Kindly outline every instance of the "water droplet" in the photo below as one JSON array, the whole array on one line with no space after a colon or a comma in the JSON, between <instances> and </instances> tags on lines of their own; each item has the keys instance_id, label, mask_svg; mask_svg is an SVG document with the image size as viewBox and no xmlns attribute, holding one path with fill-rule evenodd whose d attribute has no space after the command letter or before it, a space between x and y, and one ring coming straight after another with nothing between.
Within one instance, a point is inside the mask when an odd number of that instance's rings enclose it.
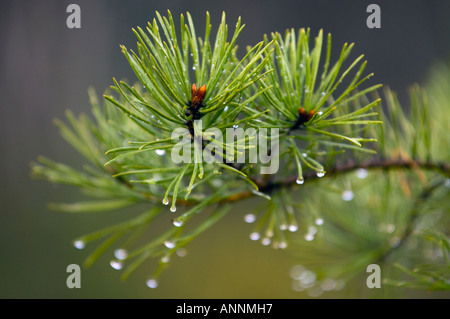
<instances>
[{"instance_id":1,"label":"water droplet","mask_svg":"<svg viewBox=\"0 0 450 319\"><path fill-rule=\"evenodd\" d=\"M110 261L110 263L111 267L117 270L123 269L122 268L122 263L119 261L114 260Z\"/></svg>"},{"instance_id":2,"label":"water droplet","mask_svg":"<svg viewBox=\"0 0 450 319\"><path fill-rule=\"evenodd\" d=\"M128 254L127 250L123 249L118 249L114 251L114 256L119 260L123 260L127 258Z\"/></svg>"},{"instance_id":3,"label":"water droplet","mask_svg":"<svg viewBox=\"0 0 450 319\"><path fill-rule=\"evenodd\" d=\"M304 65L302 64L298 65L301 67L299 68L304 68Z\"/></svg>"},{"instance_id":4,"label":"water droplet","mask_svg":"<svg viewBox=\"0 0 450 319\"><path fill-rule=\"evenodd\" d=\"M286 247L288 246L287 242L283 241L282 240L279 244L279 248L282 249L288 248Z\"/></svg>"},{"instance_id":5,"label":"water droplet","mask_svg":"<svg viewBox=\"0 0 450 319\"><path fill-rule=\"evenodd\" d=\"M260 236L261 235L257 232L252 232L250 235L250 239L254 241L259 240Z\"/></svg>"},{"instance_id":6,"label":"water droplet","mask_svg":"<svg viewBox=\"0 0 450 319\"><path fill-rule=\"evenodd\" d=\"M306 270L304 266L300 265L296 265L291 268L290 273L291 278L295 280L299 279L303 272Z\"/></svg>"},{"instance_id":7,"label":"water droplet","mask_svg":"<svg viewBox=\"0 0 450 319\"><path fill-rule=\"evenodd\" d=\"M244 217L245 222L247 223L251 223L255 222L256 218L257 217L253 214L246 214Z\"/></svg>"},{"instance_id":8,"label":"water droplet","mask_svg":"<svg viewBox=\"0 0 450 319\"><path fill-rule=\"evenodd\" d=\"M222 111L227 112L229 110L229 106L225 106L224 110Z\"/></svg>"},{"instance_id":9,"label":"water droplet","mask_svg":"<svg viewBox=\"0 0 450 319\"><path fill-rule=\"evenodd\" d=\"M288 229L289 229L290 232L296 232L298 230L298 226L293 224L294 225L290 225Z\"/></svg>"},{"instance_id":10,"label":"water droplet","mask_svg":"<svg viewBox=\"0 0 450 319\"><path fill-rule=\"evenodd\" d=\"M315 224L318 225L323 225L324 221L322 218L316 218L315 220Z\"/></svg>"},{"instance_id":11,"label":"water droplet","mask_svg":"<svg viewBox=\"0 0 450 319\"><path fill-rule=\"evenodd\" d=\"M323 292L323 290L321 286L313 286L308 289L307 292L310 297L319 297Z\"/></svg>"},{"instance_id":12,"label":"water droplet","mask_svg":"<svg viewBox=\"0 0 450 319\"><path fill-rule=\"evenodd\" d=\"M172 241L165 241L164 244L167 248L171 249L175 247L175 243Z\"/></svg>"},{"instance_id":13,"label":"water droplet","mask_svg":"<svg viewBox=\"0 0 450 319\"><path fill-rule=\"evenodd\" d=\"M385 228L385 231L388 233L393 233L395 230L395 225L393 224L387 224Z\"/></svg>"},{"instance_id":14,"label":"water droplet","mask_svg":"<svg viewBox=\"0 0 450 319\"><path fill-rule=\"evenodd\" d=\"M323 290L326 291L330 291L335 289L337 284L337 283L334 279L328 278L324 280L321 285Z\"/></svg>"},{"instance_id":15,"label":"water droplet","mask_svg":"<svg viewBox=\"0 0 450 319\"><path fill-rule=\"evenodd\" d=\"M172 205L170 209L170 211L174 213L175 211L176 213L176 209L177 210L175 205Z\"/></svg>"},{"instance_id":16,"label":"water droplet","mask_svg":"<svg viewBox=\"0 0 450 319\"><path fill-rule=\"evenodd\" d=\"M342 192L341 198L345 201L351 201L354 197L354 193L350 190L346 190Z\"/></svg>"},{"instance_id":17,"label":"water droplet","mask_svg":"<svg viewBox=\"0 0 450 319\"><path fill-rule=\"evenodd\" d=\"M196 68L194 65L192 68L195 72Z\"/></svg>"},{"instance_id":18,"label":"water droplet","mask_svg":"<svg viewBox=\"0 0 450 319\"><path fill-rule=\"evenodd\" d=\"M238 125L233 125L233 128L236 129L240 126Z\"/></svg>"},{"instance_id":19,"label":"water droplet","mask_svg":"<svg viewBox=\"0 0 450 319\"><path fill-rule=\"evenodd\" d=\"M181 227L183 224L183 222L179 220L175 219L174 221L173 219L173 225L176 227Z\"/></svg>"},{"instance_id":20,"label":"water droplet","mask_svg":"<svg viewBox=\"0 0 450 319\"><path fill-rule=\"evenodd\" d=\"M170 261L170 257L169 256L165 256L161 258L161 262L164 263L168 263Z\"/></svg>"},{"instance_id":21,"label":"water droplet","mask_svg":"<svg viewBox=\"0 0 450 319\"><path fill-rule=\"evenodd\" d=\"M164 150L157 149L156 151L155 149L155 153L160 156L161 156L165 155L166 151Z\"/></svg>"},{"instance_id":22,"label":"water droplet","mask_svg":"<svg viewBox=\"0 0 450 319\"><path fill-rule=\"evenodd\" d=\"M85 242L81 240L76 240L73 244L75 248L80 249L80 250L85 248Z\"/></svg>"},{"instance_id":23,"label":"water droplet","mask_svg":"<svg viewBox=\"0 0 450 319\"><path fill-rule=\"evenodd\" d=\"M303 285L303 286L307 286L313 284L316 280L317 277L315 273L309 270L306 270L302 272L298 279Z\"/></svg>"},{"instance_id":24,"label":"water droplet","mask_svg":"<svg viewBox=\"0 0 450 319\"><path fill-rule=\"evenodd\" d=\"M193 53L190 53L190 56L193 56Z\"/></svg>"},{"instance_id":25,"label":"water droplet","mask_svg":"<svg viewBox=\"0 0 450 319\"><path fill-rule=\"evenodd\" d=\"M304 184L304 178L303 177L299 177L296 181L296 183L300 185Z\"/></svg>"},{"instance_id":26,"label":"water droplet","mask_svg":"<svg viewBox=\"0 0 450 319\"><path fill-rule=\"evenodd\" d=\"M185 248L181 247L182 248L178 248L176 252L176 254L180 257L185 257L187 254L187 250Z\"/></svg>"},{"instance_id":27,"label":"water droplet","mask_svg":"<svg viewBox=\"0 0 450 319\"><path fill-rule=\"evenodd\" d=\"M146 285L150 288L157 288L158 286L158 281L155 279L150 279L146 281Z\"/></svg>"},{"instance_id":28,"label":"water droplet","mask_svg":"<svg viewBox=\"0 0 450 319\"><path fill-rule=\"evenodd\" d=\"M319 114L317 115L322 116L323 114L323 112L321 111L317 113Z\"/></svg>"},{"instance_id":29,"label":"water droplet","mask_svg":"<svg viewBox=\"0 0 450 319\"><path fill-rule=\"evenodd\" d=\"M280 230L284 230L283 231L288 229L288 226L285 224L281 224L279 227Z\"/></svg>"},{"instance_id":30,"label":"water droplet","mask_svg":"<svg viewBox=\"0 0 450 319\"><path fill-rule=\"evenodd\" d=\"M266 237L261 240L262 245L266 246L270 244L271 240L271 238Z\"/></svg>"},{"instance_id":31,"label":"water droplet","mask_svg":"<svg viewBox=\"0 0 450 319\"><path fill-rule=\"evenodd\" d=\"M325 92L321 92L321 96L325 96L326 93Z\"/></svg>"},{"instance_id":32,"label":"water droplet","mask_svg":"<svg viewBox=\"0 0 450 319\"><path fill-rule=\"evenodd\" d=\"M356 173L357 178L361 179L365 179L368 175L368 171L365 169L361 168L357 170Z\"/></svg>"},{"instance_id":33,"label":"water droplet","mask_svg":"<svg viewBox=\"0 0 450 319\"><path fill-rule=\"evenodd\" d=\"M310 241L311 241L315 238L314 234L315 235L317 231L317 228L314 226L310 226L308 229L308 231L306 235L304 236L305 240Z\"/></svg>"},{"instance_id":34,"label":"water droplet","mask_svg":"<svg viewBox=\"0 0 450 319\"><path fill-rule=\"evenodd\" d=\"M162 201L162 202L164 205L168 205L169 203L169 201L167 197L165 197Z\"/></svg>"},{"instance_id":35,"label":"water droplet","mask_svg":"<svg viewBox=\"0 0 450 319\"><path fill-rule=\"evenodd\" d=\"M325 176L325 172L323 171L319 171L318 173L317 171L317 175L316 173L317 177L321 178L321 177Z\"/></svg>"}]
</instances>

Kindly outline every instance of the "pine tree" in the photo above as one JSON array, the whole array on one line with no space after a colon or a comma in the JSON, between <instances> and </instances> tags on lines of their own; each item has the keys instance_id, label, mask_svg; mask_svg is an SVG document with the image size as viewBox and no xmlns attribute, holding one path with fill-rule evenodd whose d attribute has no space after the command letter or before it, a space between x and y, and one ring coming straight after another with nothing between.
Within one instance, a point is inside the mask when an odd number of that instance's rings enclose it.
<instances>
[{"instance_id":1,"label":"pine tree","mask_svg":"<svg viewBox=\"0 0 450 319\"><path fill-rule=\"evenodd\" d=\"M115 258L110 266L123 270L122 279L126 278L146 260L153 260L156 268L147 281L149 288L157 287L158 278L173 254L182 254L185 247L232 210L234 203L257 196L261 205L245 216L246 222L255 224L249 238L278 249L286 249L298 257L301 264L291 271L295 290L311 290L312 295L341 286L366 270L367 265L378 264L387 270L382 284L432 290L450 290L448 253L449 249L449 126L448 111L450 72L441 67L435 72L435 80L427 89L432 97L429 102L425 90L416 85L409 90L410 104L402 109L395 93L379 84L369 85L373 74L365 74L367 64L362 56L348 62L353 45L344 44L337 58L331 55L332 36L321 31L313 37L309 29L287 30L284 34L273 33L238 57L236 41L243 28L239 18L230 37L224 13L214 39L210 43L210 16L206 14L205 37L198 37L190 14L181 15L179 28L169 11L167 17L159 15L144 29L136 27L137 51L121 48L137 78L135 85L116 80L101 102L93 89L89 89L93 120L83 114L77 118L70 111L66 112L68 123L55 121L64 139L86 158L88 164L81 170L41 157L32 166L33 175L51 182L76 186L93 199L84 202L51 204L51 208L67 212L84 213L115 210L144 203L149 207L139 216L74 239L74 246L79 249L103 239L84 261L86 268L108 249L114 249ZM138 239L157 217L163 214L173 214L173 225L147 243L139 246ZM236 132L237 138L222 140L229 131ZM175 162L172 154L180 155L184 160ZM274 173L267 169L271 163L278 168ZM184 134L173 138L177 129Z\"/></svg>"}]
</instances>

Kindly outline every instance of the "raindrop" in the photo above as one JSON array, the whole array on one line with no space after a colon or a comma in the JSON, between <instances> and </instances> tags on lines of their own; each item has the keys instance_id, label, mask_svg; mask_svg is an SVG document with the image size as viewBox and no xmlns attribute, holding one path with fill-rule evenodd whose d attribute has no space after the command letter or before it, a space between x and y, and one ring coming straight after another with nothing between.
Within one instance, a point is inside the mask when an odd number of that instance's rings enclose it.
<instances>
[{"instance_id":1,"label":"raindrop","mask_svg":"<svg viewBox=\"0 0 450 319\"><path fill-rule=\"evenodd\" d=\"M174 213L175 211L176 213L176 206L174 205L172 205L170 209L170 211Z\"/></svg>"},{"instance_id":2,"label":"raindrop","mask_svg":"<svg viewBox=\"0 0 450 319\"><path fill-rule=\"evenodd\" d=\"M279 227L280 230L284 230L283 231L288 229L288 226L285 224L281 224Z\"/></svg>"},{"instance_id":3,"label":"raindrop","mask_svg":"<svg viewBox=\"0 0 450 319\"><path fill-rule=\"evenodd\" d=\"M227 112L229 110L229 106L224 106L226 107L222 110L225 112Z\"/></svg>"},{"instance_id":4,"label":"raindrop","mask_svg":"<svg viewBox=\"0 0 450 319\"><path fill-rule=\"evenodd\" d=\"M298 65L301 67L299 68L304 68L304 65L302 64Z\"/></svg>"},{"instance_id":5,"label":"raindrop","mask_svg":"<svg viewBox=\"0 0 450 319\"><path fill-rule=\"evenodd\" d=\"M304 270L306 271L303 271L299 278L298 278L303 285L305 286L313 284L316 280L317 277L315 273L309 270Z\"/></svg>"},{"instance_id":6,"label":"raindrop","mask_svg":"<svg viewBox=\"0 0 450 319\"><path fill-rule=\"evenodd\" d=\"M164 205L168 205L169 203L169 201L167 197L165 197L162 201L162 202Z\"/></svg>"},{"instance_id":7,"label":"raindrop","mask_svg":"<svg viewBox=\"0 0 450 319\"><path fill-rule=\"evenodd\" d=\"M317 171L317 175L316 173L317 177L321 178L321 177L325 176L325 172L323 171L319 171L318 173Z\"/></svg>"},{"instance_id":8,"label":"raindrop","mask_svg":"<svg viewBox=\"0 0 450 319\"><path fill-rule=\"evenodd\" d=\"M296 280L292 282L292 289L297 292L301 292L305 290L305 289L301 284L299 281Z\"/></svg>"},{"instance_id":9,"label":"raindrop","mask_svg":"<svg viewBox=\"0 0 450 319\"><path fill-rule=\"evenodd\" d=\"M323 114L323 112L321 111L317 113L319 114L317 115L322 116Z\"/></svg>"},{"instance_id":10,"label":"raindrop","mask_svg":"<svg viewBox=\"0 0 450 319\"><path fill-rule=\"evenodd\" d=\"M77 240L73 243L75 248L80 249L80 250L85 248L85 242L81 240Z\"/></svg>"},{"instance_id":11,"label":"raindrop","mask_svg":"<svg viewBox=\"0 0 450 319\"><path fill-rule=\"evenodd\" d=\"M175 247L175 243L172 241L165 241L164 244L167 248L171 249Z\"/></svg>"},{"instance_id":12,"label":"raindrop","mask_svg":"<svg viewBox=\"0 0 450 319\"><path fill-rule=\"evenodd\" d=\"M296 181L296 183L300 185L304 184L304 178L303 177L299 177Z\"/></svg>"},{"instance_id":13,"label":"raindrop","mask_svg":"<svg viewBox=\"0 0 450 319\"><path fill-rule=\"evenodd\" d=\"M361 168L356 171L356 176L360 179L365 179L368 175L368 173L366 169Z\"/></svg>"},{"instance_id":14,"label":"raindrop","mask_svg":"<svg viewBox=\"0 0 450 319\"><path fill-rule=\"evenodd\" d=\"M165 150L162 150L159 149L155 150L155 153L160 156L166 155L164 154L166 153Z\"/></svg>"},{"instance_id":15,"label":"raindrop","mask_svg":"<svg viewBox=\"0 0 450 319\"><path fill-rule=\"evenodd\" d=\"M233 128L236 129L240 126L238 125L233 125Z\"/></svg>"},{"instance_id":16,"label":"raindrop","mask_svg":"<svg viewBox=\"0 0 450 319\"><path fill-rule=\"evenodd\" d=\"M326 93L325 92L321 92L321 96L325 96Z\"/></svg>"},{"instance_id":17,"label":"raindrop","mask_svg":"<svg viewBox=\"0 0 450 319\"><path fill-rule=\"evenodd\" d=\"M195 72L196 68L194 65L192 68Z\"/></svg>"},{"instance_id":18,"label":"raindrop","mask_svg":"<svg viewBox=\"0 0 450 319\"><path fill-rule=\"evenodd\" d=\"M286 247L288 246L287 242L283 241L282 240L279 244L279 248L282 249L288 248Z\"/></svg>"},{"instance_id":19,"label":"raindrop","mask_svg":"<svg viewBox=\"0 0 450 319\"><path fill-rule=\"evenodd\" d=\"M262 239L261 243L265 246L269 245L271 241L271 239L267 237L266 237Z\"/></svg>"},{"instance_id":20,"label":"raindrop","mask_svg":"<svg viewBox=\"0 0 450 319\"><path fill-rule=\"evenodd\" d=\"M179 220L173 220L173 225L176 227L181 227L183 224L183 222Z\"/></svg>"},{"instance_id":21,"label":"raindrop","mask_svg":"<svg viewBox=\"0 0 450 319\"><path fill-rule=\"evenodd\" d=\"M391 224L387 224L389 225L386 225L386 227L385 231L388 233L393 233L395 229L395 225Z\"/></svg>"},{"instance_id":22,"label":"raindrop","mask_svg":"<svg viewBox=\"0 0 450 319\"><path fill-rule=\"evenodd\" d=\"M316 234L317 230L318 229L314 226L310 226L308 229L308 233L304 236L304 239L307 241L311 241L315 238L314 235Z\"/></svg>"},{"instance_id":23,"label":"raindrop","mask_svg":"<svg viewBox=\"0 0 450 319\"><path fill-rule=\"evenodd\" d=\"M296 265L291 268L290 273L291 278L295 280L300 278L300 277L305 270L306 270L304 266L300 265Z\"/></svg>"},{"instance_id":24,"label":"raindrop","mask_svg":"<svg viewBox=\"0 0 450 319\"><path fill-rule=\"evenodd\" d=\"M302 156L305 158L308 156L307 153L302 153Z\"/></svg>"},{"instance_id":25,"label":"raindrop","mask_svg":"<svg viewBox=\"0 0 450 319\"><path fill-rule=\"evenodd\" d=\"M257 217L253 214L246 214L244 217L244 221L247 223L251 223L255 222L256 218Z\"/></svg>"},{"instance_id":26,"label":"raindrop","mask_svg":"<svg viewBox=\"0 0 450 319\"><path fill-rule=\"evenodd\" d=\"M111 267L117 270L123 269L122 268L122 263L119 261L114 260L110 261L110 263Z\"/></svg>"},{"instance_id":27,"label":"raindrop","mask_svg":"<svg viewBox=\"0 0 450 319\"><path fill-rule=\"evenodd\" d=\"M161 263L168 263L170 261L170 257L169 256L165 256L161 258Z\"/></svg>"},{"instance_id":28,"label":"raindrop","mask_svg":"<svg viewBox=\"0 0 450 319\"><path fill-rule=\"evenodd\" d=\"M157 288L158 286L158 281L155 279L150 279L146 281L146 285L150 288Z\"/></svg>"},{"instance_id":29,"label":"raindrop","mask_svg":"<svg viewBox=\"0 0 450 319\"><path fill-rule=\"evenodd\" d=\"M185 257L187 254L187 250L184 248L179 248L178 250L177 248L176 254L180 257Z\"/></svg>"},{"instance_id":30,"label":"raindrop","mask_svg":"<svg viewBox=\"0 0 450 319\"><path fill-rule=\"evenodd\" d=\"M337 283L334 279L328 278L323 281L321 286L324 291L330 291L335 289L337 285Z\"/></svg>"},{"instance_id":31,"label":"raindrop","mask_svg":"<svg viewBox=\"0 0 450 319\"><path fill-rule=\"evenodd\" d=\"M345 201L351 201L354 197L354 193L350 190L346 190L342 192L341 198Z\"/></svg>"},{"instance_id":32,"label":"raindrop","mask_svg":"<svg viewBox=\"0 0 450 319\"><path fill-rule=\"evenodd\" d=\"M323 292L323 290L321 286L315 286L308 289L307 292L310 297L319 297Z\"/></svg>"},{"instance_id":33,"label":"raindrop","mask_svg":"<svg viewBox=\"0 0 450 319\"><path fill-rule=\"evenodd\" d=\"M308 233L312 234L312 235L316 234L317 230L318 229L314 226L310 226L308 229Z\"/></svg>"},{"instance_id":34,"label":"raindrop","mask_svg":"<svg viewBox=\"0 0 450 319\"><path fill-rule=\"evenodd\" d=\"M260 238L260 234L257 232L252 232L250 235L250 239L254 241L258 240Z\"/></svg>"},{"instance_id":35,"label":"raindrop","mask_svg":"<svg viewBox=\"0 0 450 319\"><path fill-rule=\"evenodd\" d=\"M323 225L324 222L322 218L316 218L315 223L317 225Z\"/></svg>"},{"instance_id":36,"label":"raindrop","mask_svg":"<svg viewBox=\"0 0 450 319\"><path fill-rule=\"evenodd\" d=\"M298 230L298 226L296 225L290 225L288 229L289 229L290 232L296 232Z\"/></svg>"},{"instance_id":37,"label":"raindrop","mask_svg":"<svg viewBox=\"0 0 450 319\"><path fill-rule=\"evenodd\" d=\"M127 258L128 254L128 252L124 249L118 249L114 251L114 256L119 260L123 260Z\"/></svg>"}]
</instances>

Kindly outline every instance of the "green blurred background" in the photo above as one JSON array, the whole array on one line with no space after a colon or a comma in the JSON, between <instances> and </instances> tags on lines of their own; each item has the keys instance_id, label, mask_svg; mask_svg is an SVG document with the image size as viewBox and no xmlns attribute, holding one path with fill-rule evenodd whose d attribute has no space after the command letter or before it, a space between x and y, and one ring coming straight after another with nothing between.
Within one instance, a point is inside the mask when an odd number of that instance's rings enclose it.
<instances>
[{"instance_id":1,"label":"green blurred background","mask_svg":"<svg viewBox=\"0 0 450 319\"><path fill-rule=\"evenodd\" d=\"M248 205L254 205L251 201L241 204L221 222L191 243L186 257L174 259L161 278L158 290L145 287L145 277L150 271L143 267L126 282L119 281L119 273L109 266L110 257L104 256L92 268L82 271L82 289L66 288L66 266L72 263L81 264L92 246L80 251L73 248L71 241L78 236L119 220L133 211L81 216L51 212L47 205L50 201L69 202L82 198L77 190L30 179L30 164L39 154L79 167L83 162L81 157L63 141L51 120L56 117L63 118L66 108L77 114L90 111L86 89L91 85L101 94L112 82L112 77L136 80L120 51L119 43L135 49L135 40L130 28L144 25L154 17L155 10L164 14L168 8L178 20L179 14L190 11L199 30L203 30L206 10L210 12L213 27L217 27L222 10L226 12L229 26L233 27L239 15L247 26L237 42L242 49L247 45L259 42L264 34L289 28L310 27L314 35L321 28L332 33L335 56L345 42L355 42L354 57L364 53L368 63L367 71L376 73L372 81L387 85L399 92L401 101L406 99L406 88L414 82L425 83L429 69L437 60L447 60L450 52L450 1L391 0L387 1L337 0L256 1L142 0L73 0L69 1L47 0L34 1L2 0L0 4L0 101L1 105L0 126L1 211L0 218L0 298L303 298L309 295L291 290L290 269L299 262L289 252L270 249L248 239L252 227L242 221ZM366 9L369 3L379 3L382 13L382 29L366 28ZM66 8L71 2L81 6L81 29L67 29L66 24ZM354 296L349 287L340 292L328 293L322 297L339 298ZM170 221L161 219L159 223L163 228Z\"/></svg>"}]
</instances>

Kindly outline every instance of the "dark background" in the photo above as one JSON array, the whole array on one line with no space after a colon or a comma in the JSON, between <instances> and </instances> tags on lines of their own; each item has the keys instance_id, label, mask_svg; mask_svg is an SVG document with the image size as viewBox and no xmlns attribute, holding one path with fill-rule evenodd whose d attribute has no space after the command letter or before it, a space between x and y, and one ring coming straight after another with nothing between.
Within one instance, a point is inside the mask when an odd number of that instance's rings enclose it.
<instances>
[{"instance_id":1,"label":"dark background","mask_svg":"<svg viewBox=\"0 0 450 319\"><path fill-rule=\"evenodd\" d=\"M289 270L297 261L286 252L273 250L247 239L252 228L242 222L243 210L230 214L222 222L193 242L186 257L173 261L161 278L161 286L153 291L144 286L146 271L142 269L125 283L118 280L119 273L109 267L107 257L103 258L90 269L82 271L82 289L70 290L65 285L67 264L81 264L89 249L78 251L71 246L71 239L120 219L124 212L107 215L77 216L48 211L47 202L73 201L82 197L76 190L30 179L29 165L39 154L80 167L81 157L64 142L52 122L53 118L62 118L67 108L77 114L90 111L86 89L91 85L100 93L112 84L112 77L136 80L119 48L119 43L135 49L135 40L130 28L144 25L155 17L155 10L163 14L170 9L178 23L180 13L191 12L200 36L204 27L205 11L210 11L213 28L217 28L222 10L226 12L229 26L232 30L239 15L246 26L238 41L241 48L261 41L264 34L291 28L310 27L314 36L322 27L325 33L332 32L334 58L345 42L356 42L352 57L364 54L368 62L367 72L375 72L371 84L382 83L398 91L402 101L406 101L405 94L407 87L416 82L425 84L429 68L437 61L448 60L450 51L450 0L421 1L415 0L364 1L360 0L230 1L165 0L143 1L95 0L49 1L2 0L0 4L0 149L1 203L0 226L0 297L5 298L251 298L302 298L306 295L292 291ZM81 29L68 29L66 25L66 8L71 2L81 6ZM381 6L382 29L368 29L366 8L372 2ZM324 297L346 297L345 289L341 294L325 294Z\"/></svg>"}]
</instances>

